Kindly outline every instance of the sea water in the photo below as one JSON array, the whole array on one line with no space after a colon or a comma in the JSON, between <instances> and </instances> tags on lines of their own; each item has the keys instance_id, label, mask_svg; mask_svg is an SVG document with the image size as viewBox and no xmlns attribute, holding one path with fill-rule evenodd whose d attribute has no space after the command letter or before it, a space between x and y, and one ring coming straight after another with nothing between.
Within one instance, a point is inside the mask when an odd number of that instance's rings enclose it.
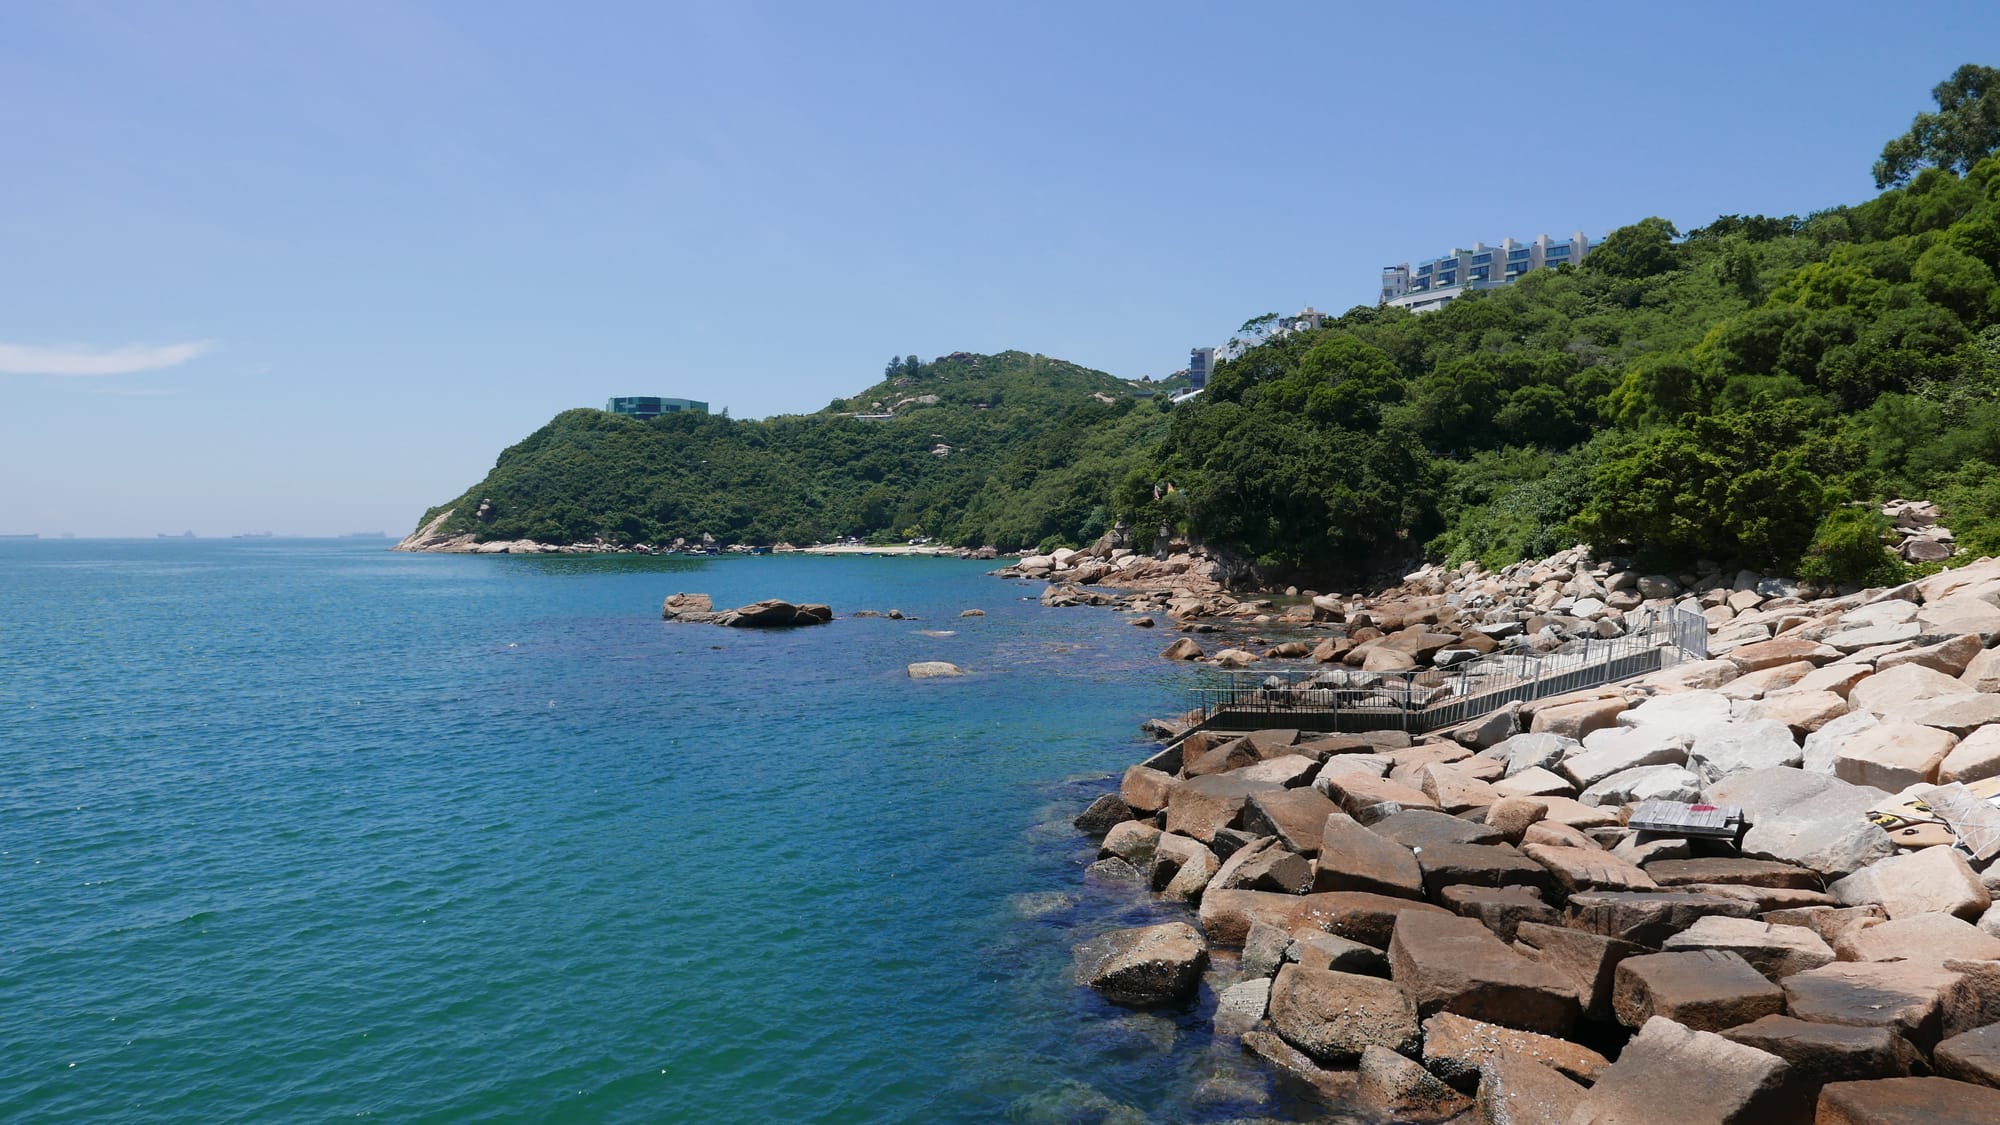
<instances>
[{"instance_id":1,"label":"sea water","mask_svg":"<svg viewBox=\"0 0 2000 1125\"><path fill-rule=\"evenodd\" d=\"M1130 888L1094 886L1081 875L1094 850L1068 821L1148 749L1137 723L1180 707L1190 671L1157 658L1167 638L1101 609L1044 609L1036 586L989 577L978 562L903 558L464 557L390 554L377 542L253 541L0 542L0 1119L29 1120L1099 1121L1183 1120L1287 1111L1235 1049L1207 1034L1214 993L1168 1013L1127 1013L1070 982L1070 946L1106 928L1182 916ZM832 604L834 624L771 633L661 622L659 603L675 591L708 592L720 607L767 597ZM961 664L965 678L913 681L904 667L922 659ZM894 607L906 620L849 616Z\"/></svg>"}]
</instances>

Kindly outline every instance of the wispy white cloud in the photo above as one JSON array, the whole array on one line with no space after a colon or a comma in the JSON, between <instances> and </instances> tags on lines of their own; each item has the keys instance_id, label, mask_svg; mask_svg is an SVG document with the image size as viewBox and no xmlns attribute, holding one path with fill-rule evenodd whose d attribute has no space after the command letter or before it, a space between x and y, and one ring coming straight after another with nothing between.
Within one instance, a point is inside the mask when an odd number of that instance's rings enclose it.
<instances>
[{"instance_id":1,"label":"wispy white cloud","mask_svg":"<svg viewBox=\"0 0 2000 1125\"><path fill-rule=\"evenodd\" d=\"M0 342L0 374L72 376L101 376L129 374L178 366L205 354L215 346L213 341L202 340L162 345L130 345L112 348L19 345Z\"/></svg>"}]
</instances>

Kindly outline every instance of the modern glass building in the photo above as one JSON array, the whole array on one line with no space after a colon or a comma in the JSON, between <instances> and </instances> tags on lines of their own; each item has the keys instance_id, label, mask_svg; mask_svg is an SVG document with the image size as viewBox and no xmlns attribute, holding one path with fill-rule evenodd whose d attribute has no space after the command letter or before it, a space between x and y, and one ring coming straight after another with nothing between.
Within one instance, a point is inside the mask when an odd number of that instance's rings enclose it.
<instances>
[{"instance_id":1,"label":"modern glass building","mask_svg":"<svg viewBox=\"0 0 2000 1125\"><path fill-rule=\"evenodd\" d=\"M688 412L707 414L709 410L708 403L693 400L647 396L627 396L608 399L605 411L643 419L657 417L664 414Z\"/></svg>"},{"instance_id":2,"label":"modern glass building","mask_svg":"<svg viewBox=\"0 0 2000 1125\"><path fill-rule=\"evenodd\" d=\"M1581 262L1601 240L1591 241L1580 230L1564 241L1557 241L1544 234L1526 245L1509 238L1496 247L1477 242L1471 250L1454 248L1448 255L1418 263L1413 269L1408 263L1383 268L1380 304L1424 312L1443 306L1468 290L1492 288L1510 283L1531 270Z\"/></svg>"}]
</instances>

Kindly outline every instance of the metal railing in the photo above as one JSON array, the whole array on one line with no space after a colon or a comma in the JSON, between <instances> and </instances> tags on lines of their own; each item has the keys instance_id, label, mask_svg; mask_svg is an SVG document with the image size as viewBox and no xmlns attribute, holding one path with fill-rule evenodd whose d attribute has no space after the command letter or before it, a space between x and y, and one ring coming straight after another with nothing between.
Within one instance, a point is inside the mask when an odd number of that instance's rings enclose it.
<instances>
[{"instance_id":1,"label":"metal railing","mask_svg":"<svg viewBox=\"0 0 2000 1125\"><path fill-rule=\"evenodd\" d=\"M1633 610L1623 617L1624 633L1614 638L1580 637L1544 654L1519 649L1475 657L1448 667L1399 672L1371 672L1335 666L1304 670L1218 672L1189 691L1189 711L1200 711L1202 728L1243 730L1275 726L1322 731L1402 730L1418 734L1468 721L1509 703L1552 697L1649 673L1682 659L1706 659L1708 625L1702 616L1670 608Z\"/></svg>"}]
</instances>

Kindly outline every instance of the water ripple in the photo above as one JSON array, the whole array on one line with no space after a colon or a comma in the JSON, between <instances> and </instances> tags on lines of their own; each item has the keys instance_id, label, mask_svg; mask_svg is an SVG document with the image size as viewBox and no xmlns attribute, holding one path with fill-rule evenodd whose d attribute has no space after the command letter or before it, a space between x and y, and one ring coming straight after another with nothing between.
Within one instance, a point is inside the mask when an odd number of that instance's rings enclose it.
<instances>
[{"instance_id":1,"label":"water ripple","mask_svg":"<svg viewBox=\"0 0 2000 1125\"><path fill-rule=\"evenodd\" d=\"M1157 660L1158 639L1097 611L1047 611L970 563L891 559L604 560L399 557L370 544L279 543L0 543L0 890L0 1118L25 1121L115 1117L168 1121L311 1119L726 1121L1189 1120L1271 1109L1214 1097L1242 1078L1207 1043L1204 1005L1161 1016L1133 1016L1069 984L1069 944L1106 927L1174 915L1142 898L1081 883L1090 850L1066 820L1144 749L1132 736L1139 718L1175 707L1186 670ZM797 633L738 633L658 622L659 599L684 588L733 602L774 595L829 602L842 612L895 605L919 620L851 619ZM948 658L974 673L953 683L910 681L905 663Z\"/></svg>"}]
</instances>

